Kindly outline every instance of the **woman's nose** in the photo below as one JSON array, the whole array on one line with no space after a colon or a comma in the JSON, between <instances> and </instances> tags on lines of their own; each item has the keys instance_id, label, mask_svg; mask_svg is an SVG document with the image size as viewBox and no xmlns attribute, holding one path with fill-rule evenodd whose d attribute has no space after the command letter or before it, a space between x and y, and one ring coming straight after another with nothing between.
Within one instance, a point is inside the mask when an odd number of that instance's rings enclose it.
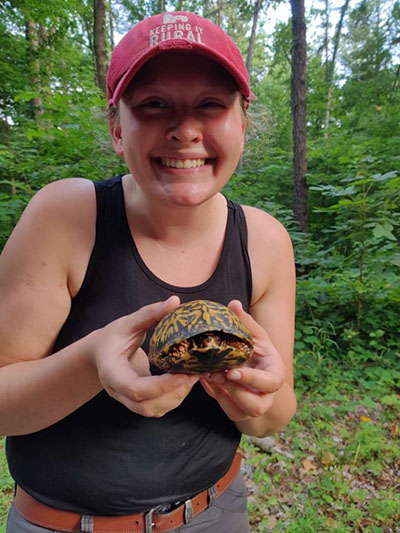
<instances>
[{"instance_id":1,"label":"woman's nose","mask_svg":"<svg viewBox=\"0 0 400 533\"><path fill-rule=\"evenodd\" d=\"M202 139L202 135L200 125L198 121L191 115L187 115L183 116L181 116L176 118L176 121L172 127L168 131L167 136L168 140L182 142L180 143L197 142Z\"/></svg>"}]
</instances>

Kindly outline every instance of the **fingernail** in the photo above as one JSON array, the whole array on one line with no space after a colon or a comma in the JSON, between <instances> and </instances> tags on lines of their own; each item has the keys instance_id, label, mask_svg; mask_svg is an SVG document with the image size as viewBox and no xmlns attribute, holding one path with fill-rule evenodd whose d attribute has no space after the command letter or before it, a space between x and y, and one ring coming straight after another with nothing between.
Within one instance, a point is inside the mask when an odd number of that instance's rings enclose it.
<instances>
[{"instance_id":1,"label":"fingernail","mask_svg":"<svg viewBox=\"0 0 400 533\"><path fill-rule=\"evenodd\" d=\"M242 376L241 372L237 370L232 370L232 371L228 373L227 377L231 380L236 381L240 380Z\"/></svg>"}]
</instances>

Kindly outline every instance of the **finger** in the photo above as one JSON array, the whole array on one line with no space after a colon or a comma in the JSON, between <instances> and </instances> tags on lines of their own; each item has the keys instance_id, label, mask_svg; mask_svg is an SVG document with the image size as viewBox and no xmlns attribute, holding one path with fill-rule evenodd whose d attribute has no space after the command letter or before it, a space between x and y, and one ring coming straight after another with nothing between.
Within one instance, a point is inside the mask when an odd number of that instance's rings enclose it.
<instances>
[{"instance_id":1,"label":"finger","mask_svg":"<svg viewBox=\"0 0 400 533\"><path fill-rule=\"evenodd\" d=\"M203 387L209 395L215 399L219 404L221 408L232 421L242 421L251 417L238 405L236 403L228 392L224 388L219 385L215 383L211 383L208 378L204 377L200 380Z\"/></svg>"},{"instance_id":2,"label":"finger","mask_svg":"<svg viewBox=\"0 0 400 533\"><path fill-rule=\"evenodd\" d=\"M172 391L160 397L141 402L141 407L145 409L148 413L143 416L152 416L159 417L176 408L181 404L191 391L194 385L199 381L200 377L199 375L193 376L192 374L189 378L187 383Z\"/></svg>"},{"instance_id":3,"label":"finger","mask_svg":"<svg viewBox=\"0 0 400 533\"><path fill-rule=\"evenodd\" d=\"M215 393L213 388L209 382L207 378L203 377L205 378L201 378L200 381L204 389L207 393L207 394L213 398L215 398Z\"/></svg>"},{"instance_id":4,"label":"finger","mask_svg":"<svg viewBox=\"0 0 400 533\"><path fill-rule=\"evenodd\" d=\"M262 393L248 387L239 385L232 382L227 381L224 385L217 383L208 383L213 389L214 396L227 413L227 407L231 416L233 412L236 420L238 416L242 420L246 417L253 418L262 416L272 405L275 393Z\"/></svg>"},{"instance_id":5,"label":"finger","mask_svg":"<svg viewBox=\"0 0 400 533\"><path fill-rule=\"evenodd\" d=\"M233 390L229 389L229 395L238 407L248 416L252 418L256 418L265 414L271 408L276 393L267 394L257 393L244 387L238 387Z\"/></svg>"},{"instance_id":6,"label":"finger","mask_svg":"<svg viewBox=\"0 0 400 533\"><path fill-rule=\"evenodd\" d=\"M228 381L234 382L247 387L254 391L257 391L263 393L271 393L276 392L283 386L285 379L285 370L283 364L273 371L262 370L245 367L229 370L225 375L225 379Z\"/></svg>"},{"instance_id":7,"label":"finger","mask_svg":"<svg viewBox=\"0 0 400 533\"><path fill-rule=\"evenodd\" d=\"M106 389L122 395L130 400L138 402L162 396L182 386L189 385L196 377L183 374L164 374L160 376L146 376L140 377L132 368L129 364L125 365L121 365L118 369L111 368L103 378L102 382Z\"/></svg>"},{"instance_id":8,"label":"finger","mask_svg":"<svg viewBox=\"0 0 400 533\"><path fill-rule=\"evenodd\" d=\"M180 305L180 301L178 296L173 295L165 301L157 302L143 307L137 311L125 317L127 323L133 331L145 331L158 323L162 317Z\"/></svg>"},{"instance_id":9,"label":"finger","mask_svg":"<svg viewBox=\"0 0 400 533\"><path fill-rule=\"evenodd\" d=\"M261 325L257 323L255 319L248 313L244 310L242 305L239 300L233 300L228 304L228 308L236 314L244 323L250 331L255 337L271 341L269 335Z\"/></svg>"},{"instance_id":10,"label":"finger","mask_svg":"<svg viewBox=\"0 0 400 533\"><path fill-rule=\"evenodd\" d=\"M163 395L140 401L134 400L125 396L117 394L115 398L131 410L145 417L160 417L179 406L190 392L195 384L200 379L198 375L194 376L192 375L181 385Z\"/></svg>"},{"instance_id":11,"label":"finger","mask_svg":"<svg viewBox=\"0 0 400 533\"><path fill-rule=\"evenodd\" d=\"M145 352L140 348L137 351L130 355L129 361L134 371L140 376L150 376L151 374L150 369L149 360Z\"/></svg>"}]
</instances>

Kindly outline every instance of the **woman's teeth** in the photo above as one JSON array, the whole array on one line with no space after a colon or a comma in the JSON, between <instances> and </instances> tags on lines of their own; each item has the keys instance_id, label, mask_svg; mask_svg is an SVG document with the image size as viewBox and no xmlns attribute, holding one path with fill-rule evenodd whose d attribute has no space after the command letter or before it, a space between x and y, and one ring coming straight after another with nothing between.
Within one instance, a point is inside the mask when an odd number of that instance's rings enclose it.
<instances>
[{"instance_id":1,"label":"woman's teeth","mask_svg":"<svg viewBox=\"0 0 400 533\"><path fill-rule=\"evenodd\" d=\"M205 159L185 159L165 158L160 158L161 164L168 167L179 168L186 168L184 169L199 167L205 165Z\"/></svg>"}]
</instances>

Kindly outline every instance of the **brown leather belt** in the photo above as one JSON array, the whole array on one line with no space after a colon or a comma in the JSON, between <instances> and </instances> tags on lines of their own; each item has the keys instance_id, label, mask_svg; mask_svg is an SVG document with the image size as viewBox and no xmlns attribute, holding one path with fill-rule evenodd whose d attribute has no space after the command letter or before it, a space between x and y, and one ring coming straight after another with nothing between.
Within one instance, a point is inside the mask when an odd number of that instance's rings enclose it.
<instances>
[{"instance_id":1,"label":"brown leather belt","mask_svg":"<svg viewBox=\"0 0 400 533\"><path fill-rule=\"evenodd\" d=\"M197 515L208 507L211 500L220 496L236 477L240 469L241 455L237 453L229 470L211 489L204 491L188 500L171 512L163 514L157 514L157 508L142 514L118 516L93 516L81 515L77 513L60 510L44 505L29 495L21 488L17 487L15 498L15 505L19 512L24 518L37 525L53 530L71 533L79 533L83 532L92 533L116 533L120 532L127 533L145 533L169 531L188 523Z\"/></svg>"}]
</instances>

